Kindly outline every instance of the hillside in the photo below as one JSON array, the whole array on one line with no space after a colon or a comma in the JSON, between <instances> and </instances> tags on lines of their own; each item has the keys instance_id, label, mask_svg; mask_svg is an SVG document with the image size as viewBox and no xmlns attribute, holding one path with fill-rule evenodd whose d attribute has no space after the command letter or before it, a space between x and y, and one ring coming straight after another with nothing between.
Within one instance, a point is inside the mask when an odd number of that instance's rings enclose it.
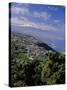
<instances>
[{"instance_id":1,"label":"hillside","mask_svg":"<svg viewBox=\"0 0 67 90\"><path fill-rule=\"evenodd\" d=\"M14 49L15 47L15 52L18 53L18 52L21 53L19 52L24 53L26 54L28 58L33 59L31 60L38 58L36 59L41 59L41 57L47 53L47 52L51 50L52 51L56 51L54 50L46 44L39 41L33 37L28 35L20 34L21 33L12 32L11 35L11 45L15 44L13 45L15 46Z\"/></svg>"},{"instance_id":2,"label":"hillside","mask_svg":"<svg viewBox=\"0 0 67 90\"><path fill-rule=\"evenodd\" d=\"M10 64L10 86L13 87L28 86L44 85L62 84L66 83L65 82L65 55L62 53L58 53L46 44L39 41L33 37L28 35L18 33L14 32L11 32L11 37L10 41L11 39L10 48L11 49L10 56L11 57Z\"/></svg>"}]
</instances>

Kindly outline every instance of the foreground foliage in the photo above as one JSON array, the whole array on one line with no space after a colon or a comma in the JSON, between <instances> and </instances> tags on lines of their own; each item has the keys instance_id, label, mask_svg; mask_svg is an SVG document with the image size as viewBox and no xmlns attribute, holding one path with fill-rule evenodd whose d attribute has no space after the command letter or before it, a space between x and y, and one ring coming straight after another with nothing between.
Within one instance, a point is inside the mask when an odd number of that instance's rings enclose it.
<instances>
[{"instance_id":1,"label":"foreground foliage","mask_svg":"<svg viewBox=\"0 0 67 90\"><path fill-rule=\"evenodd\" d=\"M61 54L53 52L49 52L44 56L43 57L41 61L36 60L32 60L28 59L24 53L13 53L13 57L14 56L11 61L11 86L27 86L40 85L44 85L59 84L64 84L65 82L65 58L64 54Z\"/></svg>"}]
</instances>

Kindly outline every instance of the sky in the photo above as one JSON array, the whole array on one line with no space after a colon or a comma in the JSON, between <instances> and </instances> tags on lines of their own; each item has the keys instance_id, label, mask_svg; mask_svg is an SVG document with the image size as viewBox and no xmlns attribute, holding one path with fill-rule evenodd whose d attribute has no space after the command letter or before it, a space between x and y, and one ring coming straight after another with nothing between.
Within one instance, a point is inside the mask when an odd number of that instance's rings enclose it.
<instances>
[{"instance_id":1,"label":"sky","mask_svg":"<svg viewBox=\"0 0 67 90\"><path fill-rule=\"evenodd\" d=\"M17 3L11 3L11 18L10 16L11 20L11 24L12 26L25 27L30 27L32 28L41 30L45 32L45 31L51 34L49 35L50 36L46 35L47 38L52 38L50 39L55 38L57 38L59 40L65 40L65 7L63 6L47 5L41 4L31 4ZM51 44L55 47L54 43Z\"/></svg>"}]
</instances>

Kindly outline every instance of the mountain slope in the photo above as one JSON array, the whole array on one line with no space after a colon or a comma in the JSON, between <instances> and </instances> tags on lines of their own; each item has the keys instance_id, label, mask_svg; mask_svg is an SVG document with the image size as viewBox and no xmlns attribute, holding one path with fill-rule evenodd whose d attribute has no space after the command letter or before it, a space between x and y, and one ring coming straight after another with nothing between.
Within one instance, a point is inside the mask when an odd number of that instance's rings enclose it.
<instances>
[{"instance_id":1,"label":"mountain slope","mask_svg":"<svg viewBox=\"0 0 67 90\"><path fill-rule=\"evenodd\" d=\"M31 36L18 33L14 32L11 32L11 49L13 49L14 48L16 53L25 53L28 58L33 60L34 59L39 59L37 60L41 59L42 55L43 56L50 50L54 52L57 52L55 50L50 47L46 44L39 41L33 37Z\"/></svg>"},{"instance_id":2,"label":"mountain slope","mask_svg":"<svg viewBox=\"0 0 67 90\"><path fill-rule=\"evenodd\" d=\"M60 84L64 84L65 82L65 55L60 53L56 53L53 49L46 44L41 42L34 38L34 37L18 33L14 32L11 32L11 49L10 66L9 64L10 68L10 86L13 87L28 86L43 85L47 85Z\"/></svg>"}]
</instances>

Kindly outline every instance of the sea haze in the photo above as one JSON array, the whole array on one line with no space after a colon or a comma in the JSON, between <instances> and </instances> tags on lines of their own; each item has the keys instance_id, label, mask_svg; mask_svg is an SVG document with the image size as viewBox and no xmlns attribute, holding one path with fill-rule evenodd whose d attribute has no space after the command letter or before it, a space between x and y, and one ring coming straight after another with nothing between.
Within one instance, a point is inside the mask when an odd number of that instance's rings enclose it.
<instances>
[{"instance_id":1,"label":"sea haze","mask_svg":"<svg viewBox=\"0 0 67 90\"><path fill-rule=\"evenodd\" d=\"M60 52L65 52L65 38L61 39L59 39L59 34L54 32L50 32L46 30L34 29L36 28L28 27L21 27L15 26L11 26L11 31L17 32L22 34L29 35L34 37L39 41L47 44L57 51Z\"/></svg>"}]
</instances>

